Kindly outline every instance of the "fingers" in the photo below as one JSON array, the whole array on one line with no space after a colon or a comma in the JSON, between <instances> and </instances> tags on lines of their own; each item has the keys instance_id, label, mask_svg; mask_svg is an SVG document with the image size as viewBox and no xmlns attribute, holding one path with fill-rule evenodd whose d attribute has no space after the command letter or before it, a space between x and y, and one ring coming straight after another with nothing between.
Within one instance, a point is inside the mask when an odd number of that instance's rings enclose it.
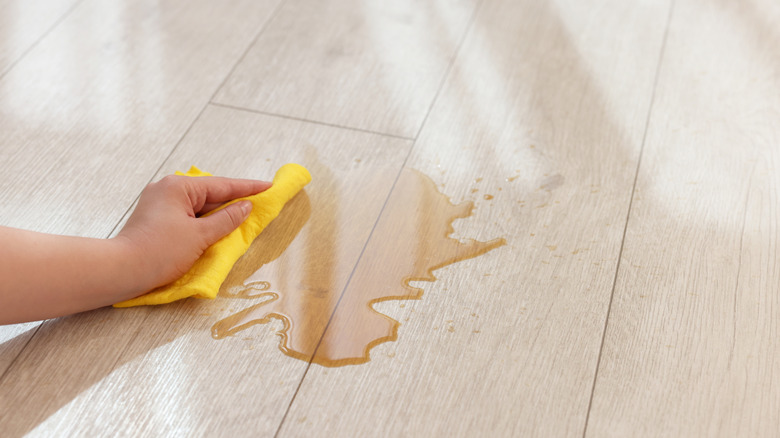
<instances>
[{"instance_id":1,"label":"fingers","mask_svg":"<svg viewBox=\"0 0 780 438\"><path fill-rule=\"evenodd\" d=\"M203 213L217 207L223 203L231 200L256 194L268 189L272 185L270 182L255 180L226 178L220 177L198 177L196 178L188 178L186 181L189 190L195 192L196 196L191 196L191 198L200 200L200 205L196 205L196 211Z\"/></svg>"},{"instance_id":2,"label":"fingers","mask_svg":"<svg viewBox=\"0 0 780 438\"><path fill-rule=\"evenodd\" d=\"M249 215L252 209L252 203L248 201L242 201L230 205L223 209L209 216L198 219L204 238L209 246L213 244L223 237L231 232L244 222Z\"/></svg>"},{"instance_id":3,"label":"fingers","mask_svg":"<svg viewBox=\"0 0 780 438\"><path fill-rule=\"evenodd\" d=\"M207 203L203 205L203 206L197 214L199 216L205 215L206 214L219 207L225 203Z\"/></svg>"}]
</instances>

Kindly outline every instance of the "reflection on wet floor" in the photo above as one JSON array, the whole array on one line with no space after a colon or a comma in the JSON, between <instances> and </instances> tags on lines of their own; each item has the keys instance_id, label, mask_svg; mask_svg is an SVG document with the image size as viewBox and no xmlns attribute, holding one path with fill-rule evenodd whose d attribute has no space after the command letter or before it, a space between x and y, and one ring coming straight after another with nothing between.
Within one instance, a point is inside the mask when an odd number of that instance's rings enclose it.
<instances>
[{"instance_id":1,"label":"reflection on wet floor","mask_svg":"<svg viewBox=\"0 0 780 438\"><path fill-rule=\"evenodd\" d=\"M481 242L474 240L461 242L451 237L453 220L470 216L474 207L472 201L455 205L443 194L439 192L431 179L416 170L404 169L354 272L344 288L334 286L334 248L336 231L349 232L349 225L337 223L337 215L315 209L314 216L329 219L327 226L321 219L316 226L307 227L312 208L308 194L302 193L291 201L281 214L254 243L241 262L243 269L233 269L221 296L263 300L216 323L212 329L212 335L219 340L256 324L268 323L274 317L283 321L280 348L288 356L326 366L339 366L363 363L369 360L369 350L374 346L397 338L398 322L372 309L372 303L389 300L419 299L424 291L408 284L413 281L436 281L433 271L445 266L481 255L506 243L504 239ZM299 284L279 283L262 278L262 266L279 259L278 264L289 256L281 257L284 251L300 234L315 245L306 245L305 251L294 256L305 258L299 262L302 269ZM248 276L246 270L250 265L254 273Z\"/></svg>"}]
</instances>

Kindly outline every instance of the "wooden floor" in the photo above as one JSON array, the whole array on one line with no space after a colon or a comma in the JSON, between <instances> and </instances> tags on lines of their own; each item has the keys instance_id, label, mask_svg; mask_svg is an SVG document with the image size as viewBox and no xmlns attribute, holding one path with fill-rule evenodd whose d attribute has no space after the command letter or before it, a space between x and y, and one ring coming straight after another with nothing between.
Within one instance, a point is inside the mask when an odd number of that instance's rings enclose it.
<instances>
[{"instance_id":1,"label":"wooden floor","mask_svg":"<svg viewBox=\"0 0 780 438\"><path fill-rule=\"evenodd\" d=\"M454 202L475 201L474 216L454 222L456 238L503 239L508 243L484 255L443 268L418 301L378 303L376 309L401 322L397 341L377 345L366 364L331 368L285 356L278 348L281 322L255 326L221 341L211 338L211 325L246 306L239 299L189 300L155 308L102 309L56 320L0 327L0 432L4 436L607 436L776 436L780 425L780 343L780 4L774 0L549 0L323 0L132 0L0 0L0 225L82 236L109 237L118 230L146 183L193 164L219 175L268 179L285 162L298 162L312 169L307 227L329 237L325 256L293 242L278 263L265 266L257 274L300 276L309 261L328 256L327 286L340 293L349 282L369 241L381 250L382 239L372 236L404 168L422 171Z\"/></svg>"}]
</instances>

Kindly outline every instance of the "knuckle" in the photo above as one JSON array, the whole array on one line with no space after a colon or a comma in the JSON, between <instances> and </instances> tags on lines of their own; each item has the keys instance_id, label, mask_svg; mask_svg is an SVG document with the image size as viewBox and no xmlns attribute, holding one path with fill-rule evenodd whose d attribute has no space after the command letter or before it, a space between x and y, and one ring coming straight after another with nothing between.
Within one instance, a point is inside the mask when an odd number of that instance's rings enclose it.
<instances>
[{"instance_id":1,"label":"knuckle","mask_svg":"<svg viewBox=\"0 0 780 438\"><path fill-rule=\"evenodd\" d=\"M177 175L166 175L155 184L157 184L163 187L167 187L177 185L181 182L181 177Z\"/></svg>"},{"instance_id":2,"label":"knuckle","mask_svg":"<svg viewBox=\"0 0 780 438\"><path fill-rule=\"evenodd\" d=\"M179 196L180 193L184 193L191 198L193 203L196 203L198 197L196 191L188 188L188 177L176 175L168 175L155 182L146 187L150 188L162 196Z\"/></svg>"}]
</instances>

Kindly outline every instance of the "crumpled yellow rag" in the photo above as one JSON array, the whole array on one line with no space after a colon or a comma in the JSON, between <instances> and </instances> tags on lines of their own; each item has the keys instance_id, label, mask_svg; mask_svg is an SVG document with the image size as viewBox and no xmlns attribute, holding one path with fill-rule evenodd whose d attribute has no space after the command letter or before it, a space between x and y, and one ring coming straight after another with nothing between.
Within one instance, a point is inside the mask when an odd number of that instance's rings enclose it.
<instances>
[{"instance_id":1,"label":"crumpled yellow rag","mask_svg":"<svg viewBox=\"0 0 780 438\"><path fill-rule=\"evenodd\" d=\"M311 175L304 167L292 163L285 165L278 170L274 178L272 187L261 193L232 201L224 206L246 199L253 203L253 208L249 217L235 230L208 248L196 262L190 270L177 280L165 286L160 287L142 296L115 304L114 307L126 307L163 304L188 297L207 298L215 298L221 286L235 263L248 249L252 242L281 211L284 205L311 181ZM184 176L211 176L193 166Z\"/></svg>"}]
</instances>

